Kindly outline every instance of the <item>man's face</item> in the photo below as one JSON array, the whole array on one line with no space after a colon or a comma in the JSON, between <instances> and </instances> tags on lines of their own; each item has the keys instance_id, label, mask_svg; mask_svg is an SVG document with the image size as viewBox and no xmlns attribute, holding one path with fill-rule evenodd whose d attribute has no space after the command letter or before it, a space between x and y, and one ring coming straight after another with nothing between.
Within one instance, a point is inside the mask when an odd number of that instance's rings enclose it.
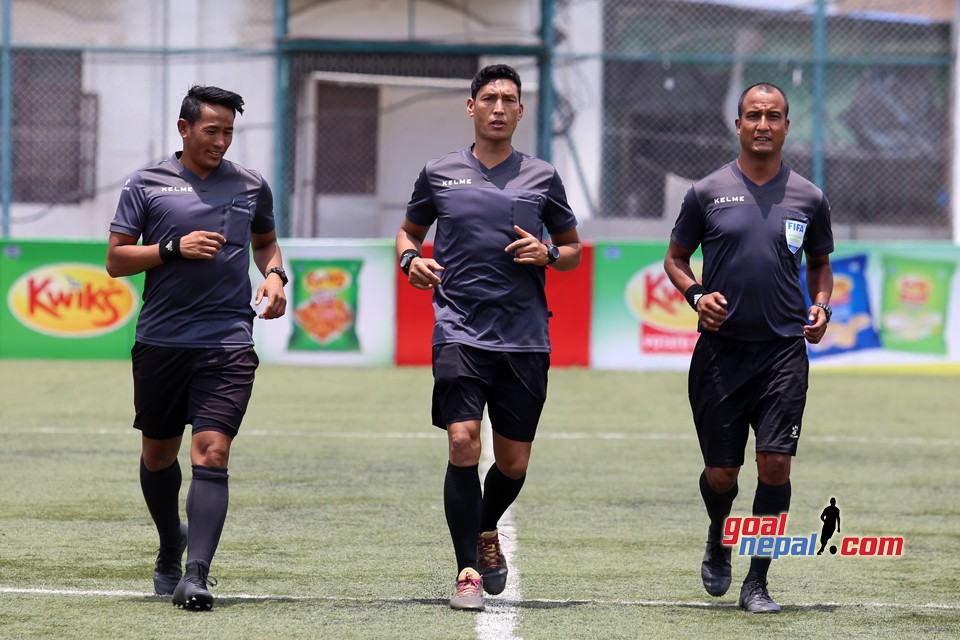
<instances>
[{"instance_id":1,"label":"man's face","mask_svg":"<svg viewBox=\"0 0 960 640\"><path fill-rule=\"evenodd\" d=\"M785 101L782 95L777 91L764 92L759 88L754 88L744 97L741 117L736 120L737 131L743 151L758 156L778 154L783 147L789 127L789 121L785 113Z\"/></svg>"},{"instance_id":2,"label":"man's face","mask_svg":"<svg viewBox=\"0 0 960 640\"><path fill-rule=\"evenodd\" d=\"M178 122L178 128L183 140L183 152L180 159L185 166L200 177L205 178L219 166L232 141L235 114L231 108L221 105L202 104L198 120L192 125L182 118Z\"/></svg>"},{"instance_id":3,"label":"man's face","mask_svg":"<svg viewBox=\"0 0 960 640\"><path fill-rule=\"evenodd\" d=\"M512 136L523 113L523 106L520 102L519 93L514 82L506 79L496 79L480 88L475 99L471 98L467 100L467 113L473 118L477 138L495 142L512 140Z\"/></svg>"}]
</instances>

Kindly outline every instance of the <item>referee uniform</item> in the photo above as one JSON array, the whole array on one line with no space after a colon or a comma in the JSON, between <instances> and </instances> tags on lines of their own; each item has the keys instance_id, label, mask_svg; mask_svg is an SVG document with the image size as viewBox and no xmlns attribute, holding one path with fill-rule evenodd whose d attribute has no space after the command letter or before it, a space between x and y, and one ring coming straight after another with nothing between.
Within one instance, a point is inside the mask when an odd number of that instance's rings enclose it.
<instances>
[{"instance_id":1,"label":"referee uniform","mask_svg":"<svg viewBox=\"0 0 960 640\"><path fill-rule=\"evenodd\" d=\"M829 202L820 189L782 163L781 152L789 127L789 102L781 89L765 82L747 88L740 97L736 127L742 148L737 159L693 184L685 195L663 266L668 276L698 314L700 335L690 360L688 394L704 464L699 487L710 522L701 576L705 590L712 596L724 596L731 583L732 549L721 544L724 526L738 492L737 482L751 428L755 433L758 480L752 511L756 517L787 513L791 497L790 469L801 435L809 372L806 342L820 342L829 322L833 277L828 255L834 251ZM750 613L776 613L782 609L767 593L768 557L753 557L740 591L739 606ZM696 248L702 248L702 283L697 281L689 262ZM808 308L799 278L803 255L807 255L807 290L813 304Z\"/></svg>"}]
</instances>

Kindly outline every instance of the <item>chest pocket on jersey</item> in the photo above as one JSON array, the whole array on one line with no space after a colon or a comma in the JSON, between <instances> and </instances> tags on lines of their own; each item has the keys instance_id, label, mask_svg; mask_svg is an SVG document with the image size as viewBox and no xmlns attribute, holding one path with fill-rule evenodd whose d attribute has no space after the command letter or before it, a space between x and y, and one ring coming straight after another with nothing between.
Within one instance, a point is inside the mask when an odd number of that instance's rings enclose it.
<instances>
[{"instance_id":1,"label":"chest pocket on jersey","mask_svg":"<svg viewBox=\"0 0 960 640\"><path fill-rule=\"evenodd\" d=\"M251 233L251 227L254 211L254 206L252 202L235 200L225 204L222 212L220 233L226 238L228 244L245 247L249 244Z\"/></svg>"},{"instance_id":2,"label":"chest pocket on jersey","mask_svg":"<svg viewBox=\"0 0 960 640\"><path fill-rule=\"evenodd\" d=\"M542 242L543 225L540 208L540 202L532 198L515 197L512 201L512 224L526 231Z\"/></svg>"}]
</instances>

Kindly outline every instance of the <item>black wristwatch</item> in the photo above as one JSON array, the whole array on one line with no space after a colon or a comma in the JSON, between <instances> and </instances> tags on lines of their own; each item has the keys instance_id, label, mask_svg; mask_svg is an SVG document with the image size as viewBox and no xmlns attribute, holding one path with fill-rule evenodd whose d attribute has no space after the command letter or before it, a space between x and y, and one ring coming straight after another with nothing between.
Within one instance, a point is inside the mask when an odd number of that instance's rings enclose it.
<instances>
[{"instance_id":1,"label":"black wristwatch","mask_svg":"<svg viewBox=\"0 0 960 640\"><path fill-rule=\"evenodd\" d=\"M832 310L830 306L826 303L820 303L818 302L813 305L819 307L823 310L826 315L826 320L828 324L831 320L832 314Z\"/></svg>"},{"instance_id":2,"label":"black wristwatch","mask_svg":"<svg viewBox=\"0 0 960 640\"><path fill-rule=\"evenodd\" d=\"M548 252L547 265L551 265L555 263L559 259L560 255L559 247L555 245L548 245Z\"/></svg>"},{"instance_id":3,"label":"black wristwatch","mask_svg":"<svg viewBox=\"0 0 960 640\"><path fill-rule=\"evenodd\" d=\"M412 249L408 249L403 252L399 260L399 267L405 275L409 275L410 266L414 258L421 257L419 251Z\"/></svg>"},{"instance_id":4,"label":"black wristwatch","mask_svg":"<svg viewBox=\"0 0 960 640\"><path fill-rule=\"evenodd\" d=\"M280 277L283 287L287 285L289 281L284 269L281 267L275 267L268 270L264 276L266 279L271 273L275 273Z\"/></svg>"}]
</instances>

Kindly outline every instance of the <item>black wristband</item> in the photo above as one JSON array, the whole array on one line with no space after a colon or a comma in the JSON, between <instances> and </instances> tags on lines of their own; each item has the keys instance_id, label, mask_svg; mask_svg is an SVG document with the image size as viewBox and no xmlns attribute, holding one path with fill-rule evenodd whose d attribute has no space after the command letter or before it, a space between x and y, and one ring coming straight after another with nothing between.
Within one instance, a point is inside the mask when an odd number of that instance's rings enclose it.
<instances>
[{"instance_id":1,"label":"black wristband","mask_svg":"<svg viewBox=\"0 0 960 640\"><path fill-rule=\"evenodd\" d=\"M399 262L400 268L405 275L409 275L410 267L413 259L421 256L420 252L414 249L408 249L402 252Z\"/></svg>"},{"instance_id":2,"label":"black wristband","mask_svg":"<svg viewBox=\"0 0 960 640\"><path fill-rule=\"evenodd\" d=\"M696 311L697 309L696 305L701 296L707 293L707 291L703 286L698 283L694 283L684 292L684 296L691 307Z\"/></svg>"},{"instance_id":3,"label":"black wristband","mask_svg":"<svg viewBox=\"0 0 960 640\"><path fill-rule=\"evenodd\" d=\"M162 261L166 263L178 260L182 258L182 255L180 249L180 237L176 237L160 243L159 246L159 253Z\"/></svg>"}]
</instances>

